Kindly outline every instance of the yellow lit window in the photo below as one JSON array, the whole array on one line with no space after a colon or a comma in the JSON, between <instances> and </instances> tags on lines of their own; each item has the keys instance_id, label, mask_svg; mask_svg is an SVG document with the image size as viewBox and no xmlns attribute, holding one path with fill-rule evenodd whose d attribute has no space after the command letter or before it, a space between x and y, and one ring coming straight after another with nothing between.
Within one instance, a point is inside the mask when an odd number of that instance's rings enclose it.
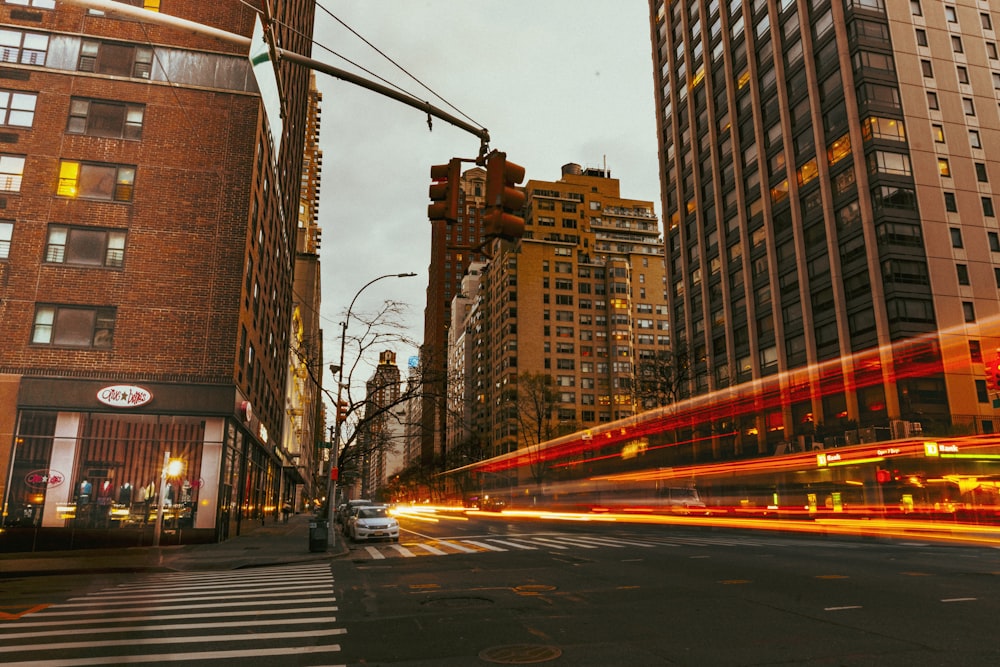
<instances>
[{"instance_id":1,"label":"yellow lit window","mask_svg":"<svg viewBox=\"0 0 1000 667\"><path fill-rule=\"evenodd\" d=\"M627 300L618 298L614 298L610 300L612 308L617 309L627 309L628 305Z\"/></svg>"},{"instance_id":2,"label":"yellow lit window","mask_svg":"<svg viewBox=\"0 0 1000 667\"><path fill-rule=\"evenodd\" d=\"M835 140L829 145L827 150L828 154L828 163L831 167L844 158L850 155L851 151L851 147L849 134L846 133Z\"/></svg>"},{"instance_id":3,"label":"yellow lit window","mask_svg":"<svg viewBox=\"0 0 1000 667\"><path fill-rule=\"evenodd\" d=\"M798 170L798 182L800 186L807 184L818 175L818 170L815 158L802 165Z\"/></svg>"},{"instance_id":4,"label":"yellow lit window","mask_svg":"<svg viewBox=\"0 0 1000 667\"><path fill-rule=\"evenodd\" d=\"M772 203L777 203L784 200L788 197L788 180L785 179L771 189L771 197Z\"/></svg>"},{"instance_id":5,"label":"yellow lit window","mask_svg":"<svg viewBox=\"0 0 1000 667\"><path fill-rule=\"evenodd\" d=\"M79 180L79 174L80 164L76 162L69 162L65 161L60 164L59 181L56 195L68 197L76 197L78 192L77 184Z\"/></svg>"}]
</instances>

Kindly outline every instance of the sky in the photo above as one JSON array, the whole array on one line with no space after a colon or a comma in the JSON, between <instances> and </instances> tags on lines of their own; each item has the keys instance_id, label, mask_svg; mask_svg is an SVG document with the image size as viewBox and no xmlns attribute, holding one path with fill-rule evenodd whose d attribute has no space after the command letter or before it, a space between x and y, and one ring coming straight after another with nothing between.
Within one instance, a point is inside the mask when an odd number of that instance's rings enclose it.
<instances>
[{"instance_id":1,"label":"sky","mask_svg":"<svg viewBox=\"0 0 1000 667\"><path fill-rule=\"evenodd\" d=\"M660 202L648 2L642 0L318 0L312 58L369 78L377 75L437 107L489 130L492 148L506 152L508 160L526 167L526 180L559 180L564 163L609 169L620 182L622 197L652 201L659 216ZM320 206L322 286L321 324L324 333L325 365L338 362L341 325L352 298L367 281L387 273L416 272L414 278L388 278L372 284L359 295L352 312L372 315L386 299L406 304L403 323L410 337L421 343L430 256L430 224L426 218L430 165L446 163L452 157L475 158L481 145L478 137L435 118L429 132L426 113L360 87L318 73L317 86L323 94L320 142L324 154ZM395 350L402 371L417 348ZM372 350L362 363L374 368L379 350ZM356 35L363 38L407 71L402 70ZM365 370L354 380L363 382L372 372ZM325 386L336 386L328 371Z\"/></svg>"}]
</instances>

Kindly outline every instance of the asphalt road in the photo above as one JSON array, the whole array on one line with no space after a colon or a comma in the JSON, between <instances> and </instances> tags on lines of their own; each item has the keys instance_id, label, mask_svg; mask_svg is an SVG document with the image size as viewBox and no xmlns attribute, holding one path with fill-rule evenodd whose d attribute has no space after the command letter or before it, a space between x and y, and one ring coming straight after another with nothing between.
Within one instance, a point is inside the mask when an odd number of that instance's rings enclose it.
<instances>
[{"instance_id":1,"label":"asphalt road","mask_svg":"<svg viewBox=\"0 0 1000 667\"><path fill-rule=\"evenodd\" d=\"M349 558L332 564L342 608L339 620L347 630L340 655L347 665L426 666L505 664L618 665L1000 665L1000 643L995 636L1000 618L1000 550L920 543L646 526L528 522L492 517L487 519L403 520L402 545L354 545ZM474 553L453 550L450 545L478 548Z\"/></svg>"},{"instance_id":2,"label":"asphalt road","mask_svg":"<svg viewBox=\"0 0 1000 667\"><path fill-rule=\"evenodd\" d=\"M943 544L682 527L520 520L505 515L403 516L400 543L352 544L348 555L331 560L224 571L42 576L5 580L0 592L0 664L44 667L137 664L434 667L528 664L590 666L699 665L1000 665L1000 549Z\"/></svg>"}]
</instances>

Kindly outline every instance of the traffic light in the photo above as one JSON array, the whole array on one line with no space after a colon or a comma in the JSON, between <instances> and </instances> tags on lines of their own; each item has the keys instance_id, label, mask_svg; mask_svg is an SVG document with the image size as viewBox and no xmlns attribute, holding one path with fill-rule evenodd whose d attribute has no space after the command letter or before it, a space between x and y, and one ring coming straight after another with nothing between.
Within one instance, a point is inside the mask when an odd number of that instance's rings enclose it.
<instances>
[{"instance_id":1,"label":"traffic light","mask_svg":"<svg viewBox=\"0 0 1000 667\"><path fill-rule=\"evenodd\" d=\"M986 381L988 391L995 393L1000 393L1000 349L997 354L991 361L984 362Z\"/></svg>"},{"instance_id":2,"label":"traffic light","mask_svg":"<svg viewBox=\"0 0 1000 667\"><path fill-rule=\"evenodd\" d=\"M448 164L432 165L430 173L433 181L429 188L429 197L433 203L428 206L428 217L432 222L442 220L448 223L454 223L458 220L459 197L462 159L453 157Z\"/></svg>"},{"instance_id":3,"label":"traffic light","mask_svg":"<svg viewBox=\"0 0 1000 667\"><path fill-rule=\"evenodd\" d=\"M892 475L889 470L880 468L876 469L876 479L877 483L882 484L887 483L892 480Z\"/></svg>"},{"instance_id":4,"label":"traffic light","mask_svg":"<svg viewBox=\"0 0 1000 667\"><path fill-rule=\"evenodd\" d=\"M336 419L338 425L343 423L347 419L349 408L347 401L341 400L337 402L337 415Z\"/></svg>"},{"instance_id":5,"label":"traffic light","mask_svg":"<svg viewBox=\"0 0 1000 667\"><path fill-rule=\"evenodd\" d=\"M525 178L525 168L506 160L506 153L494 151L487 157L486 192L486 206L483 218L486 236L502 238L509 241L516 240L523 235L525 223L521 213L525 202L525 194L515 187Z\"/></svg>"}]
</instances>

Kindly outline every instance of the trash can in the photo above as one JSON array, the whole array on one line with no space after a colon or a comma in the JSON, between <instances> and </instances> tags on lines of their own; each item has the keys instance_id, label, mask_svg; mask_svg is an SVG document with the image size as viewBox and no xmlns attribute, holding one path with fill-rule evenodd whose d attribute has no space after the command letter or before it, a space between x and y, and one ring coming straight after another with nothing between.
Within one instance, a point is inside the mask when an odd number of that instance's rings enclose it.
<instances>
[{"instance_id":1,"label":"trash can","mask_svg":"<svg viewBox=\"0 0 1000 667\"><path fill-rule=\"evenodd\" d=\"M324 552L328 550L329 532L329 521L317 519L309 523L309 548L310 552Z\"/></svg>"}]
</instances>

